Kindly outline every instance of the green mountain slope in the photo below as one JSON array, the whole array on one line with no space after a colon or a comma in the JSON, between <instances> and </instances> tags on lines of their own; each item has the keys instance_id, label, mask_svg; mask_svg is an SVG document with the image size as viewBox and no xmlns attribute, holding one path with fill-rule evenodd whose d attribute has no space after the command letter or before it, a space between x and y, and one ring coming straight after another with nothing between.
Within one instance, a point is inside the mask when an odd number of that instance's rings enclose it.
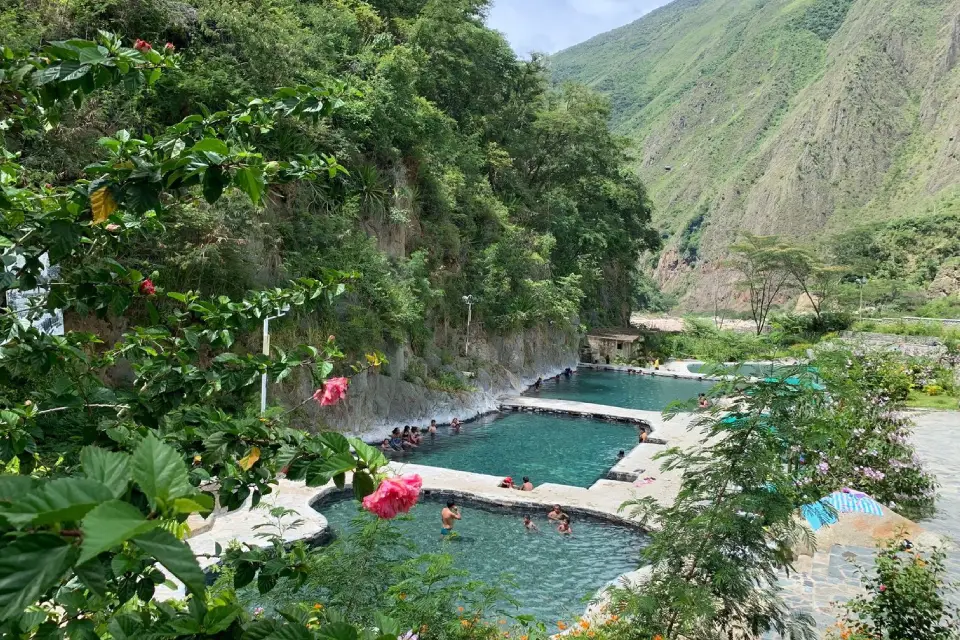
<instances>
[{"instance_id":1,"label":"green mountain slope","mask_svg":"<svg viewBox=\"0 0 960 640\"><path fill-rule=\"evenodd\" d=\"M836 234L864 224L960 211L960 72L956 69L960 45L960 3L952 0L678 0L633 23L555 55L551 60L554 81L578 80L611 96L615 129L637 141L637 167L654 200L658 225L669 235L657 266L657 277L667 289L683 293L686 306L713 306L713 290L730 297L729 276L719 265L726 248L740 230L789 236L808 242L823 242Z\"/></svg>"}]
</instances>

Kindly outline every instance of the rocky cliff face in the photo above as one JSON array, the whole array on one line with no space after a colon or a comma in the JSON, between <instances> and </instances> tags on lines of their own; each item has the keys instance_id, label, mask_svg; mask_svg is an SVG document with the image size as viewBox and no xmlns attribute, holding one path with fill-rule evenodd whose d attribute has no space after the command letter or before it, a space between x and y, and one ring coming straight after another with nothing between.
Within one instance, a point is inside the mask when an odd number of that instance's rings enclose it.
<instances>
[{"instance_id":1,"label":"rocky cliff face","mask_svg":"<svg viewBox=\"0 0 960 640\"><path fill-rule=\"evenodd\" d=\"M473 374L469 382L476 390L452 393L435 390L409 382L395 372L402 371L410 354L406 347L397 348L390 356L392 376L366 372L354 378L346 401L337 406L316 412L316 422L343 432L372 440L383 436L396 426L411 425L427 425L432 418L443 424L455 417L465 420L496 409L498 396L521 393L540 376L547 377L558 373L567 367L575 367L578 361L579 337L573 328L546 327L505 336L476 335L471 342L469 358L456 360L453 366Z\"/></svg>"},{"instance_id":2,"label":"rocky cliff face","mask_svg":"<svg viewBox=\"0 0 960 640\"><path fill-rule=\"evenodd\" d=\"M657 208L658 223L668 236L655 272L666 289L685 294L688 307L706 307L714 300L702 292L719 289L726 300L734 303L729 274L719 265L739 230L780 235L815 243L860 224L906 217L944 214L960 209L960 74L956 68L960 49L960 5L954 0L678 0L632 24L558 54L552 61L555 78L584 81L612 96L615 128L636 140L639 152L637 165Z\"/></svg>"}]
</instances>

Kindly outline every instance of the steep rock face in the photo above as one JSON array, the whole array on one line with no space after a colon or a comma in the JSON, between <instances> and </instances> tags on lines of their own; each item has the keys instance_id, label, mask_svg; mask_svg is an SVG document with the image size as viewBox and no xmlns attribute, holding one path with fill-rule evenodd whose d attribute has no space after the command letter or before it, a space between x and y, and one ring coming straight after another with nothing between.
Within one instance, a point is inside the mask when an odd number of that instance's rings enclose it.
<instances>
[{"instance_id":1,"label":"steep rock face","mask_svg":"<svg viewBox=\"0 0 960 640\"><path fill-rule=\"evenodd\" d=\"M368 439L383 437L395 426L428 424L431 418L445 424L455 417L464 420L498 409L497 400L500 396L520 393L540 376L549 377L577 364L580 338L573 327L563 329L550 327L534 329L505 336L480 334L471 339L470 358L458 360L456 367L463 369L469 368L475 376L469 382L476 390L451 393L431 389L406 381L399 375L386 376L374 373L365 373L355 377L351 383L347 399L339 405L322 410L314 409L314 420L327 426ZM401 372L406 350L402 347L390 356L391 370ZM300 398L310 393L309 382L304 380Z\"/></svg>"},{"instance_id":2,"label":"steep rock face","mask_svg":"<svg viewBox=\"0 0 960 640\"><path fill-rule=\"evenodd\" d=\"M552 60L555 79L584 81L612 96L616 130L637 140L637 168L649 188L657 210L657 223L670 234L656 270L663 287L684 294L686 306L703 308L712 305L714 290L726 302L735 303L729 275L719 264L738 231L783 235L807 242L820 242L833 234L865 223L960 210L960 71L960 4L954 0L680 0L624 27L557 54Z\"/></svg>"}]
</instances>

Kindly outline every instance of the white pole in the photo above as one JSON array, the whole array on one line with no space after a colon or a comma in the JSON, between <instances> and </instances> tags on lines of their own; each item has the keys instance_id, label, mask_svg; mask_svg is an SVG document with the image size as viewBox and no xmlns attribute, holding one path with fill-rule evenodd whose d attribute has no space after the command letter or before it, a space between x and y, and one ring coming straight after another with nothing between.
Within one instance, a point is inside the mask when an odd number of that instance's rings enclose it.
<instances>
[{"instance_id":1,"label":"white pole","mask_svg":"<svg viewBox=\"0 0 960 640\"><path fill-rule=\"evenodd\" d=\"M269 335L269 323L270 317L265 317L263 324L262 355L269 356L270 352ZM261 377L261 405L260 409L261 413L264 413L266 409L267 397L267 374L265 371Z\"/></svg>"}]
</instances>

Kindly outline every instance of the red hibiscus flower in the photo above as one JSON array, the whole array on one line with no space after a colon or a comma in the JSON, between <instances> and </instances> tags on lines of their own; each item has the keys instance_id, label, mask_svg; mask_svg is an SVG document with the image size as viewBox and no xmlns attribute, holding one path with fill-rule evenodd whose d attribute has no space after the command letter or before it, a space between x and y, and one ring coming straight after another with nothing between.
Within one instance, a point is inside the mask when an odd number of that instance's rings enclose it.
<instances>
[{"instance_id":1,"label":"red hibiscus flower","mask_svg":"<svg viewBox=\"0 0 960 640\"><path fill-rule=\"evenodd\" d=\"M362 507L382 519L391 519L399 514L408 512L417 503L422 485L422 478L416 474L394 477L383 480L375 492L362 500Z\"/></svg>"},{"instance_id":2,"label":"red hibiscus flower","mask_svg":"<svg viewBox=\"0 0 960 640\"><path fill-rule=\"evenodd\" d=\"M314 393L313 398L322 406L329 406L334 405L346 396L346 392L349 385L349 379L342 377L328 379L323 386Z\"/></svg>"}]
</instances>

